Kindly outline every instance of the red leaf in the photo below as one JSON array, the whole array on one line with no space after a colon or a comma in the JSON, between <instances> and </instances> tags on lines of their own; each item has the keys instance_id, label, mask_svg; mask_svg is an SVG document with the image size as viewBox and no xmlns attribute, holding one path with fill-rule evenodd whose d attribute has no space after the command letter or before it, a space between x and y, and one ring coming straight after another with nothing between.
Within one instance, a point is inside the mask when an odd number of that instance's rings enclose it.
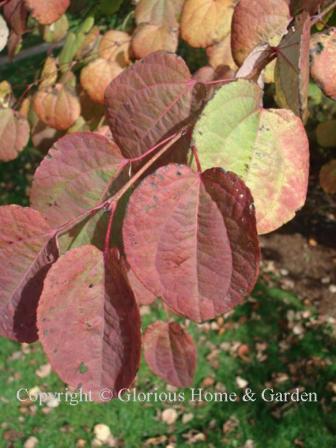
<instances>
[{"instance_id":1,"label":"red leaf","mask_svg":"<svg viewBox=\"0 0 336 448\"><path fill-rule=\"evenodd\" d=\"M124 242L127 259L132 269L145 286L155 294L162 297L169 307L195 321L201 321L210 319L229 310L238 303L250 292L254 285L258 274L259 252L254 209L250 192L241 180L233 173L226 173L219 169L211 169L201 175L193 172L187 166L171 164L160 169L145 179L131 197L127 211L123 229Z\"/></svg>"},{"instance_id":2,"label":"red leaf","mask_svg":"<svg viewBox=\"0 0 336 448\"><path fill-rule=\"evenodd\" d=\"M197 81L192 79L188 68L181 57L163 52L158 52L152 54L128 68L119 77L112 81L105 94L107 110L107 119L115 139L119 145L124 156L130 158L136 157L143 154L162 139L172 133L192 119L194 113L200 108L200 98L194 97L197 92Z\"/></svg>"},{"instance_id":3,"label":"red leaf","mask_svg":"<svg viewBox=\"0 0 336 448\"><path fill-rule=\"evenodd\" d=\"M290 21L290 14L288 0L240 0L235 9L232 24L232 52L234 60L239 66L242 65L245 59L252 51L256 47L261 44L268 44L271 46L277 46L283 35L287 33L287 27Z\"/></svg>"},{"instance_id":4,"label":"red leaf","mask_svg":"<svg viewBox=\"0 0 336 448\"><path fill-rule=\"evenodd\" d=\"M42 290L44 279L51 265L58 256L58 252L52 229L48 225L39 213L32 209L12 205L0 207L0 263L1 267L0 274L0 335L22 342L32 342L37 340L36 315L37 304Z\"/></svg>"},{"instance_id":5,"label":"red leaf","mask_svg":"<svg viewBox=\"0 0 336 448\"><path fill-rule=\"evenodd\" d=\"M136 300L139 306L144 305L149 305L153 303L157 297L146 288L141 282L130 268L126 260L127 259L122 258L122 263L126 273L129 283L134 294Z\"/></svg>"},{"instance_id":6,"label":"red leaf","mask_svg":"<svg viewBox=\"0 0 336 448\"><path fill-rule=\"evenodd\" d=\"M21 36L26 30L26 24L28 13L27 9L23 1L24 0L9 0L3 7L3 13L6 20L12 29L17 35Z\"/></svg>"},{"instance_id":7,"label":"red leaf","mask_svg":"<svg viewBox=\"0 0 336 448\"><path fill-rule=\"evenodd\" d=\"M100 203L108 193L113 181L127 162L122 157L118 147L104 136L88 132L69 134L59 140L49 152L35 173L31 194L31 202L33 207L40 211L51 225L57 227L74 218L79 216Z\"/></svg>"},{"instance_id":8,"label":"red leaf","mask_svg":"<svg viewBox=\"0 0 336 448\"><path fill-rule=\"evenodd\" d=\"M307 11L311 14L313 14L317 11L319 6L325 1L323 0L291 0L290 5L291 11L293 16L298 14L303 11Z\"/></svg>"},{"instance_id":9,"label":"red leaf","mask_svg":"<svg viewBox=\"0 0 336 448\"><path fill-rule=\"evenodd\" d=\"M32 12L32 16L40 23L43 25L47 25L55 22L65 13L68 8L70 4L70 0L24 0L27 7Z\"/></svg>"},{"instance_id":10,"label":"red leaf","mask_svg":"<svg viewBox=\"0 0 336 448\"><path fill-rule=\"evenodd\" d=\"M187 387L192 385L196 364L196 349L193 341L190 335L186 333L178 323L170 323L158 321L151 325L147 328L144 337L144 354L146 361L153 372L167 382L177 387Z\"/></svg>"},{"instance_id":11,"label":"red leaf","mask_svg":"<svg viewBox=\"0 0 336 448\"><path fill-rule=\"evenodd\" d=\"M87 393L91 391L93 400L105 401L114 397L121 389L129 387L134 379L139 365L141 341L139 312L132 292L129 287L116 256L112 254L104 260L103 253L93 246L87 245L72 250L60 258L50 271L46 279L38 310L38 326L40 340L52 366L64 382L76 389L80 388ZM107 388L111 391L111 395L100 396L100 392Z\"/></svg>"}]
</instances>

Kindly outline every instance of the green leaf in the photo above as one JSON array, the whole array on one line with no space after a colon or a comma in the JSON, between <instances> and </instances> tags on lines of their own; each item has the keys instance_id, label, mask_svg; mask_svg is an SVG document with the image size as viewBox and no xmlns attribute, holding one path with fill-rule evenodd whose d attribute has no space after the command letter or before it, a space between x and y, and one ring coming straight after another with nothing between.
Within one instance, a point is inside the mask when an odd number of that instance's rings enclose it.
<instances>
[{"instance_id":1,"label":"green leaf","mask_svg":"<svg viewBox=\"0 0 336 448\"><path fill-rule=\"evenodd\" d=\"M206 107L194 130L193 138L197 148L203 170L213 166L218 166L238 174L245 182L250 189L254 198L256 207L258 229L259 233L266 233L274 230L291 219L294 215L296 210L303 206L307 191L309 156L308 141L304 127L300 119L288 110L262 109L262 91L255 83L245 80L238 80L222 87Z\"/></svg>"}]
</instances>

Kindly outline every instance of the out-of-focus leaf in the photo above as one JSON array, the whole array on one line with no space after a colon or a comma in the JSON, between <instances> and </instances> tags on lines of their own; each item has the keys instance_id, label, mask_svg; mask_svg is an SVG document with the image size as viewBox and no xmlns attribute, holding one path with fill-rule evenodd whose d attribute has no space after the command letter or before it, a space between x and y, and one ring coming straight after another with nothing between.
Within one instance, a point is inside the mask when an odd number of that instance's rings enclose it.
<instances>
[{"instance_id":1,"label":"out-of-focus leaf","mask_svg":"<svg viewBox=\"0 0 336 448\"><path fill-rule=\"evenodd\" d=\"M1 109L0 107L0 161L9 161L14 160L25 147L29 140L29 133L30 131L28 121L17 112L9 108Z\"/></svg>"},{"instance_id":2,"label":"out-of-focus leaf","mask_svg":"<svg viewBox=\"0 0 336 448\"><path fill-rule=\"evenodd\" d=\"M336 28L329 28L328 30L322 33L317 33L312 36L310 45L311 65L311 73L312 77L321 88L325 94L335 100L336 100L336 66L335 62L336 54Z\"/></svg>"},{"instance_id":3,"label":"out-of-focus leaf","mask_svg":"<svg viewBox=\"0 0 336 448\"><path fill-rule=\"evenodd\" d=\"M80 115L81 111L79 99L76 94L67 87L60 83L59 83L52 87L39 90L34 97L33 102L33 106L36 113L40 120L49 126L58 130L66 130L74 124Z\"/></svg>"},{"instance_id":4,"label":"out-of-focus leaf","mask_svg":"<svg viewBox=\"0 0 336 448\"><path fill-rule=\"evenodd\" d=\"M234 7L238 0L186 0L184 6L181 19L181 30L182 38L190 45L197 48L200 47L205 48L209 46L220 42L230 33L231 27L231 23Z\"/></svg>"},{"instance_id":5,"label":"out-of-focus leaf","mask_svg":"<svg viewBox=\"0 0 336 448\"><path fill-rule=\"evenodd\" d=\"M194 130L193 138L198 149L201 163L203 169L214 166L218 166L236 173L244 180L251 191L255 202L258 228L258 233L267 233L276 229L291 219L297 210L303 206L307 192L309 165L309 144L302 121L287 109L265 109L261 107L262 91L255 83L244 80L240 80L221 87L205 108Z\"/></svg>"},{"instance_id":6,"label":"out-of-focus leaf","mask_svg":"<svg viewBox=\"0 0 336 448\"><path fill-rule=\"evenodd\" d=\"M154 24L144 23L138 26L133 35L132 42L132 48L134 56L139 59L147 56L154 52L162 50L173 53L176 52L178 45L178 28L168 27L164 25L159 26Z\"/></svg>"},{"instance_id":7,"label":"out-of-focus leaf","mask_svg":"<svg viewBox=\"0 0 336 448\"><path fill-rule=\"evenodd\" d=\"M307 11L311 14L314 14L318 9L318 7L326 0L290 0L290 8L293 16L297 15L303 11Z\"/></svg>"},{"instance_id":8,"label":"out-of-focus leaf","mask_svg":"<svg viewBox=\"0 0 336 448\"><path fill-rule=\"evenodd\" d=\"M134 379L139 365L141 341L139 312L132 292L123 275L120 262L114 254L104 258L103 253L93 246L87 245L72 250L60 258L47 275L38 309L38 321L39 337L50 363L61 379L75 389L81 389L85 392L91 392L94 401L106 401L115 397L121 389L129 387ZM111 394L102 396L100 392L110 390Z\"/></svg>"},{"instance_id":9,"label":"out-of-focus leaf","mask_svg":"<svg viewBox=\"0 0 336 448\"><path fill-rule=\"evenodd\" d=\"M105 33L99 45L99 57L115 62L120 66L123 67L127 66L130 62L130 47L131 37L128 33L116 30L111 30Z\"/></svg>"},{"instance_id":10,"label":"out-of-focus leaf","mask_svg":"<svg viewBox=\"0 0 336 448\"><path fill-rule=\"evenodd\" d=\"M184 2L184 0L140 0L137 5L135 12L135 17L138 25L142 23L149 23L160 26L164 25L167 27L172 27L176 28L178 24Z\"/></svg>"},{"instance_id":11,"label":"out-of-focus leaf","mask_svg":"<svg viewBox=\"0 0 336 448\"><path fill-rule=\"evenodd\" d=\"M68 31L69 27L69 23L66 15L64 14L55 22L49 25L46 25L43 30L43 38L46 42L51 43L55 43L61 41L66 35Z\"/></svg>"},{"instance_id":12,"label":"out-of-focus leaf","mask_svg":"<svg viewBox=\"0 0 336 448\"><path fill-rule=\"evenodd\" d=\"M58 70L57 61L54 57L50 56L46 59L41 75L40 80L39 89L42 90L49 87L53 87L56 83L58 76Z\"/></svg>"},{"instance_id":13,"label":"out-of-focus leaf","mask_svg":"<svg viewBox=\"0 0 336 448\"><path fill-rule=\"evenodd\" d=\"M330 148L335 147L336 149L336 120L328 120L330 121L323 122L318 125L316 129L316 135L318 144L323 147Z\"/></svg>"},{"instance_id":14,"label":"out-of-focus leaf","mask_svg":"<svg viewBox=\"0 0 336 448\"><path fill-rule=\"evenodd\" d=\"M32 342L37 340L36 311L39 298L42 291L44 279L51 265L59 256L53 231L42 217L38 211L13 205L0 207L0 224L1 228L0 239L0 281L1 285L0 292L0 335L22 342Z\"/></svg>"},{"instance_id":15,"label":"out-of-focus leaf","mask_svg":"<svg viewBox=\"0 0 336 448\"><path fill-rule=\"evenodd\" d=\"M112 80L122 73L123 69L118 63L109 61L109 60L102 58L98 58L90 63L85 67L81 71L80 79L81 85L93 101L99 104L104 104L104 97L107 86L108 87Z\"/></svg>"},{"instance_id":16,"label":"out-of-focus leaf","mask_svg":"<svg viewBox=\"0 0 336 448\"><path fill-rule=\"evenodd\" d=\"M3 13L6 20L12 30L20 37L26 30L26 25L28 13L25 3L21 0L10 0L4 4L3 9Z\"/></svg>"},{"instance_id":17,"label":"out-of-focus leaf","mask_svg":"<svg viewBox=\"0 0 336 448\"><path fill-rule=\"evenodd\" d=\"M189 334L177 323L173 322L171 323L158 321L146 328L144 339L144 355L147 363L152 371L168 383L176 387L187 387L192 385L196 366L196 348L193 340Z\"/></svg>"},{"instance_id":18,"label":"out-of-focus leaf","mask_svg":"<svg viewBox=\"0 0 336 448\"><path fill-rule=\"evenodd\" d=\"M2 51L5 47L7 44L7 43L9 36L9 30L5 20L4 19L2 15L0 15L0 51Z\"/></svg>"},{"instance_id":19,"label":"out-of-focus leaf","mask_svg":"<svg viewBox=\"0 0 336 448\"><path fill-rule=\"evenodd\" d=\"M310 15L304 11L301 15L297 16L289 30L288 34L283 38L277 50L278 54L275 72L276 100L280 107L291 109L297 115L306 121L307 117L308 90L309 86L309 51L311 22Z\"/></svg>"},{"instance_id":20,"label":"out-of-focus leaf","mask_svg":"<svg viewBox=\"0 0 336 448\"><path fill-rule=\"evenodd\" d=\"M161 297L168 306L178 313L198 322L210 319L229 310L241 301L254 286L258 273L259 255L258 242L252 196L247 188L237 176L219 169L212 169L200 174L183 165L171 164L163 167L146 177L130 198L123 227L123 240L127 260L135 274L146 287L156 295Z\"/></svg>"},{"instance_id":21,"label":"out-of-focus leaf","mask_svg":"<svg viewBox=\"0 0 336 448\"><path fill-rule=\"evenodd\" d=\"M223 40L216 44L207 48L206 50L210 65L216 69L217 67L222 66L228 66L230 69L236 71L237 67L236 63L234 62L231 50L231 34L228 34Z\"/></svg>"},{"instance_id":22,"label":"out-of-focus leaf","mask_svg":"<svg viewBox=\"0 0 336 448\"><path fill-rule=\"evenodd\" d=\"M331 161L323 166L320 172L320 184L324 191L329 194L335 194L336 192L336 160L331 160Z\"/></svg>"},{"instance_id":23,"label":"out-of-focus leaf","mask_svg":"<svg viewBox=\"0 0 336 448\"><path fill-rule=\"evenodd\" d=\"M37 21L43 25L47 25L51 24L55 22L65 13L68 8L70 4L70 0L24 0L26 7L31 11L32 15Z\"/></svg>"}]
</instances>

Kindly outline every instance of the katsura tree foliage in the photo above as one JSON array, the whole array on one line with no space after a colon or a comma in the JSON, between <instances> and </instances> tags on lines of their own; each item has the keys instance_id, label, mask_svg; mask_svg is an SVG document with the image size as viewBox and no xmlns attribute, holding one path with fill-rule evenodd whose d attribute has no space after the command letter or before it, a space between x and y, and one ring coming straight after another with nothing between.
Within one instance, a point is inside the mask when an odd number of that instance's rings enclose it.
<instances>
[{"instance_id":1,"label":"katsura tree foliage","mask_svg":"<svg viewBox=\"0 0 336 448\"><path fill-rule=\"evenodd\" d=\"M258 278L260 255L258 235L271 232L288 222L305 203L309 172L309 145L304 125L309 114L307 103L310 74L328 97L336 99L336 64L330 63L336 50L335 30L326 24L336 6L336 2L287 0L141 0L119 28L102 32L90 16L74 31L68 31L67 9L70 1L3 0L0 27L1 46L8 44L11 57L17 52L26 32L38 32L48 43L66 39L57 57L50 53L39 76L17 100L7 80L0 84L0 160L13 160L31 139L33 146L49 151L35 173L30 193L31 207L0 206L0 335L28 344L39 339L54 370L72 388L92 392L94 400L101 401L100 391L109 387L112 399L121 389L129 387L136 377L142 345L145 359L153 372L176 387L192 385L196 362L196 347L185 327L173 319L174 314L201 323L231 310L250 294ZM205 48L210 63L192 74L184 60L175 54L180 38L191 47ZM150 324L142 337L139 305L151 305L156 300L162 300L168 319ZM335 193L335 160L321 170L321 184L328 193ZM276 108L264 107L264 83L274 83ZM335 133L332 123L323 123L331 129Z\"/></svg>"}]
</instances>

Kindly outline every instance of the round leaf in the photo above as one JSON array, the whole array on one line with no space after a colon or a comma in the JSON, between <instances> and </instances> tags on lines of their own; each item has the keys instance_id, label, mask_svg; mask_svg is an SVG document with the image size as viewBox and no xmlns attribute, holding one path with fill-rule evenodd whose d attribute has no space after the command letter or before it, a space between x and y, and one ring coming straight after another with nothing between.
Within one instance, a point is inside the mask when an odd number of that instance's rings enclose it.
<instances>
[{"instance_id":1,"label":"round leaf","mask_svg":"<svg viewBox=\"0 0 336 448\"><path fill-rule=\"evenodd\" d=\"M107 112L107 119L115 140L119 145L124 156L130 158L140 156L166 136L170 135L180 127L193 119L195 113L200 108L201 102L195 95L197 82L191 79L191 74L183 59L175 55L161 52L156 52L131 66L110 84L105 93Z\"/></svg>"},{"instance_id":2,"label":"round leaf","mask_svg":"<svg viewBox=\"0 0 336 448\"><path fill-rule=\"evenodd\" d=\"M196 349L193 341L190 335L177 323L173 322L171 323L158 321L147 327L144 337L144 355L147 363L153 372L168 383L176 387L187 387L192 385L196 366Z\"/></svg>"},{"instance_id":3,"label":"round leaf","mask_svg":"<svg viewBox=\"0 0 336 448\"><path fill-rule=\"evenodd\" d=\"M181 13L184 2L184 0L140 0L137 5L135 12L135 16L137 24L146 23L151 23L157 25L165 25L169 27L176 27Z\"/></svg>"},{"instance_id":4,"label":"round leaf","mask_svg":"<svg viewBox=\"0 0 336 448\"><path fill-rule=\"evenodd\" d=\"M38 91L34 98L33 103L34 109L39 119L50 127L59 130L66 130L72 126L79 117L81 112L79 98L68 89L68 88L61 84L56 84L55 86Z\"/></svg>"},{"instance_id":5,"label":"round leaf","mask_svg":"<svg viewBox=\"0 0 336 448\"><path fill-rule=\"evenodd\" d=\"M107 60L103 58L98 58L90 63L82 69L80 79L81 85L86 92L93 101L100 104L104 104L104 97L107 86L108 87L112 80L116 78L123 70L118 63Z\"/></svg>"},{"instance_id":6,"label":"round leaf","mask_svg":"<svg viewBox=\"0 0 336 448\"><path fill-rule=\"evenodd\" d=\"M96 133L84 132L65 136L56 143L36 171L34 176L30 199L33 207L41 212L52 226L57 227L93 208L101 202L109 192L111 185L127 162L123 159L117 146L105 137Z\"/></svg>"},{"instance_id":7,"label":"round leaf","mask_svg":"<svg viewBox=\"0 0 336 448\"><path fill-rule=\"evenodd\" d=\"M132 49L136 58L142 58L154 52L161 50L175 53L178 46L178 32L177 28L170 28L164 25L160 26L153 24L143 23L138 26L132 38Z\"/></svg>"},{"instance_id":8,"label":"round leaf","mask_svg":"<svg viewBox=\"0 0 336 448\"><path fill-rule=\"evenodd\" d=\"M182 37L190 46L198 48L205 48L219 42L223 39L230 33L231 25L231 21L236 0L186 0L183 10L181 20L181 31Z\"/></svg>"},{"instance_id":9,"label":"round leaf","mask_svg":"<svg viewBox=\"0 0 336 448\"><path fill-rule=\"evenodd\" d=\"M198 322L213 318L227 311L241 301L244 296L250 292L255 283L258 270L259 253L253 204L250 192L236 175L217 169L209 170L201 175L182 165L171 164L161 168L145 179L131 196L128 206L123 228L124 244L127 260L134 272L143 284L156 295L162 297L166 304L176 312Z\"/></svg>"},{"instance_id":10,"label":"round leaf","mask_svg":"<svg viewBox=\"0 0 336 448\"><path fill-rule=\"evenodd\" d=\"M255 83L244 80L240 80L223 86L205 108L201 117L195 128L193 137L198 150L203 169L216 165L236 173L244 180L251 191L255 201L259 233L266 233L274 230L291 219L295 215L295 211L303 206L307 192L309 164L309 152L308 141L302 121L290 111L286 110L264 109L260 106L262 98L262 92Z\"/></svg>"},{"instance_id":11,"label":"round leaf","mask_svg":"<svg viewBox=\"0 0 336 448\"><path fill-rule=\"evenodd\" d=\"M239 66L242 65L245 59L252 51L258 45L267 43L271 46L278 46L283 35L287 33L287 28L290 21L290 16L288 0L240 0L235 9L232 24L232 50L234 59Z\"/></svg>"},{"instance_id":12,"label":"round leaf","mask_svg":"<svg viewBox=\"0 0 336 448\"><path fill-rule=\"evenodd\" d=\"M130 35L124 32L116 30L111 30L105 33L99 45L99 53L100 57L117 63L119 66L124 67L130 63L130 43L131 39Z\"/></svg>"}]
</instances>

